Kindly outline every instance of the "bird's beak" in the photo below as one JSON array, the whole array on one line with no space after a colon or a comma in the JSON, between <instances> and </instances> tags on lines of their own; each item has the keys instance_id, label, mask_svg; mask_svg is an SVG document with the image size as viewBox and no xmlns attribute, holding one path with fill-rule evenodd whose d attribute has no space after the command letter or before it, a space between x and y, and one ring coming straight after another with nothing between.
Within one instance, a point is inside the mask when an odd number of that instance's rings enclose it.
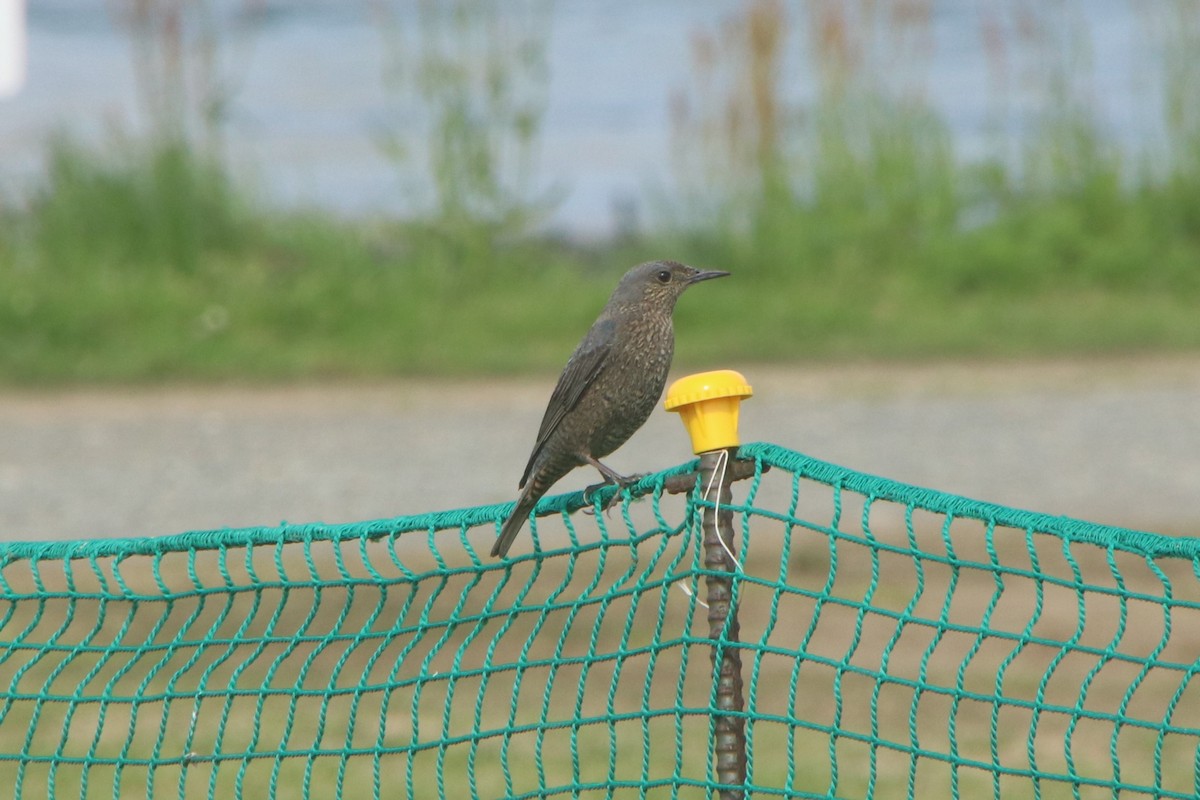
<instances>
[{"instance_id":1,"label":"bird's beak","mask_svg":"<svg viewBox=\"0 0 1200 800\"><path fill-rule=\"evenodd\" d=\"M715 270L699 270L688 279L688 285L707 280L728 276L730 272Z\"/></svg>"}]
</instances>

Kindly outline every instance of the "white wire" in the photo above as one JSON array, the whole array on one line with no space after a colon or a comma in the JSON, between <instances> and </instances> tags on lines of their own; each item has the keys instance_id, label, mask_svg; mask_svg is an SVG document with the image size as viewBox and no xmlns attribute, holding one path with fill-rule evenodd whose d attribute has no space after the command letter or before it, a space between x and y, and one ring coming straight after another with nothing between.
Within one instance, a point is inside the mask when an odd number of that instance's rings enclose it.
<instances>
[{"instance_id":1,"label":"white wire","mask_svg":"<svg viewBox=\"0 0 1200 800\"><path fill-rule=\"evenodd\" d=\"M708 500L714 487L718 489L714 504L714 523L717 528L718 539L722 548L736 567L736 571L740 573L744 571L741 564L721 535L718 521L720 510L720 488L724 483L725 476L729 461L729 450L722 450L718 458L718 463L704 491L703 499ZM679 580L676 584L689 598L695 596L690 586ZM710 607L696 596L696 602L706 609Z\"/></svg>"},{"instance_id":2,"label":"white wire","mask_svg":"<svg viewBox=\"0 0 1200 800\"><path fill-rule=\"evenodd\" d=\"M720 534L719 522L720 504L720 487L724 485L725 476L729 461L729 450L722 449L718 458L718 464L705 490L704 499L708 500L715 483L718 492L714 501L714 518L719 540L723 549L729 557L739 573L744 571L740 562Z\"/></svg>"}]
</instances>

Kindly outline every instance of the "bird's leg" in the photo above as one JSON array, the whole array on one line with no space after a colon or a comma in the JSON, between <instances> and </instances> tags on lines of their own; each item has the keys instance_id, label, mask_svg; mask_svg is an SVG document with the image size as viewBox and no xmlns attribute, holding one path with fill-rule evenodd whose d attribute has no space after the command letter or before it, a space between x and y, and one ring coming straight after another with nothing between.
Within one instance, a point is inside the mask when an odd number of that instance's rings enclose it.
<instances>
[{"instance_id":1,"label":"bird's leg","mask_svg":"<svg viewBox=\"0 0 1200 800\"><path fill-rule=\"evenodd\" d=\"M585 461L597 469L606 480L600 486L610 484L614 484L623 487L631 483L634 479L623 476L613 470L595 458L589 455L584 456Z\"/></svg>"},{"instance_id":2,"label":"bird's leg","mask_svg":"<svg viewBox=\"0 0 1200 800\"><path fill-rule=\"evenodd\" d=\"M589 503L592 494L603 487L614 484L622 489L639 480L643 475L637 474L630 476L623 476L590 455L584 456L585 461L597 469L605 480L601 483L588 486L584 490L584 497ZM607 512L618 500L621 491L617 491L605 504L603 510Z\"/></svg>"}]
</instances>

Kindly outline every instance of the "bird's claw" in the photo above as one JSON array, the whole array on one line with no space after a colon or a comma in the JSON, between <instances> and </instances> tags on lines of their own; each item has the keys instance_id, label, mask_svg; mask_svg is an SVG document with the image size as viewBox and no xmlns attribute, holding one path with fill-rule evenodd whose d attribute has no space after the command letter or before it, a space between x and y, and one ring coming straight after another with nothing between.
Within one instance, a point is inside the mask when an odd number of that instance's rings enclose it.
<instances>
[{"instance_id":1,"label":"bird's claw","mask_svg":"<svg viewBox=\"0 0 1200 800\"><path fill-rule=\"evenodd\" d=\"M590 515L595 513L592 499L595 492L607 486L613 485L609 482L605 481L597 484L590 485L583 490L583 497L588 506L583 509L583 512ZM602 509L606 514L619 497L619 491L613 493L603 504Z\"/></svg>"},{"instance_id":2,"label":"bird's claw","mask_svg":"<svg viewBox=\"0 0 1200 800\"><path fill-rule=\"evenodd\" d=\"M611 481L607 479L599 483L588 486L583 491L583 497L588 506L582 510L586 514L594 514L595 510L592 501L592 497L597 490L614 485L618 487L604 503L602 509L607 517L611 508L619 502L622 491L643 478L647 473L624 476L621 480Z\"/></svg>"}]
</instances>

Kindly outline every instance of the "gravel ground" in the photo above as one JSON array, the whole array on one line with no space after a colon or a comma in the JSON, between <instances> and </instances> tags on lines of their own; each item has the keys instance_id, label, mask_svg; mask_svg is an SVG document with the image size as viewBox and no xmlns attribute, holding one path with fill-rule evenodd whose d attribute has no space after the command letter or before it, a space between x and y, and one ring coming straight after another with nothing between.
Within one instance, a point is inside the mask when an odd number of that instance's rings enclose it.
<instances>
[{"instance_id":1,"label":"gravel ground","mask_svg":"<svg viewBox=\"0 0 1200 800\"><path fill-rule=\"evenodd\" d=\"M328 385L281 388L172 388L0 393L0 540L148 536L198 529L292 522L360 520L511 500L553 382L547 378L483 382L399 381L383 385ZM1200 356L1022 364L977 364L743 367L757 394L742 408L743 441L767 440L856 469L989 501L1120 525L1200 536ZM662 412L608 461L619 471L638 472L666 467L691 457L687 440L675 416ZM560 484L563 491L595 481L595 475L581 469Z\"/></svg>"}]
</instances>

